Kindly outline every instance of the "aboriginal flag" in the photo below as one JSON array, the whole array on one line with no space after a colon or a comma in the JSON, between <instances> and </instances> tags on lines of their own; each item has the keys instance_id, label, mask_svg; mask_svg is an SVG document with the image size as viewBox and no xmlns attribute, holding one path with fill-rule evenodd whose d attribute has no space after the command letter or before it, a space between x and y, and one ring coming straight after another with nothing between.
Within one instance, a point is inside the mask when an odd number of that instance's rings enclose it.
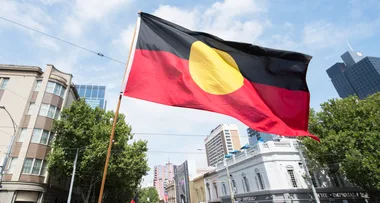
<instances>
[{"instance_id":1,"label":"aboriginal flag","mask_svg":"<svg viewBox=\"0 0 380 203\"><path fill-rule=\"evenodd\" d=\"M137 193L133 199L132 199L130 203L139 203L138 195Z\"/></svg>"},{"instance_id":2,"label":"aboriginal flag","mask_svg":"<svg viewBox=\"0 0 380 203\"><path fill-rule=\"evenodd\" d=\"M130 61L128 65L127 80L124 92L125 96L136 98L166 105L210 111L234 117L253 129L264 132L287 136L310 136L317 140L319 139L308 132L308 121L310 96L306 81L306 71L312 57L301 53L266 48L246 43L227 41L207 33L192 31L170 22L146 13L140 13L140 18L136 30L137 38L134 42Z\"/></svg>"}]
</instances>

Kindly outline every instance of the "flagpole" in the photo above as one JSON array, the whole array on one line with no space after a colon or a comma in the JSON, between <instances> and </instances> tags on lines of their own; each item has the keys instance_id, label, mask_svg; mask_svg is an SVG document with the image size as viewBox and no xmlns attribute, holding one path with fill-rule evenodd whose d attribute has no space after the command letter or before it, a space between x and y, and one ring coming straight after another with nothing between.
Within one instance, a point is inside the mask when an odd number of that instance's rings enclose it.
<instances>
[{"instance_id":1,"label":"flagpole","mask_svg":"<svg viewBox=\"0 0 380 203\"><path fill-rule=\"evenodd\" d=\"M101 203L104 191L104 189L107 173L112 146L114 138L115 130L119 113L119 111L123 94L124 90L123 92L126 82L126 75L129 75L130 71L131 65L130 61L131 55L134 55L135 41L136 32L136 28L139 27L140 17L140 15L139 15L135 26L129 53L127 61L127 66L125 70L124 75L122 82L122 85L120 93L117 104L113 122L108 148L105 163L104 168L101 185L98 199L98 203ZM137 13L140 14L140 11Z\"/></svg>"}]
</instances>

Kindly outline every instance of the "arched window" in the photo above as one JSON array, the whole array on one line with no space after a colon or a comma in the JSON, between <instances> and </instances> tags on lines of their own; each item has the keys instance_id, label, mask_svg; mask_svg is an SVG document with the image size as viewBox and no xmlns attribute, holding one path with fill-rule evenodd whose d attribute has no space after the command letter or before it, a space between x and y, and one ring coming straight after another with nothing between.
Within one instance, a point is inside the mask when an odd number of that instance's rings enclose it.
<instances>
[{"instance_id":1,"label":"arched window","mask_svg":"<svg viewBox=\"0 0 380 203\"><path fill-rule=\"evenodd\" d=\"M213 183L216 195L216 198L219 198L218 192L218 188L216 183Z\"/></svg>"},{"instance_id":2,"label":"arched window","mask_svg":"<svg viewBox=\"0 0 380 203\"><path fill-rule=\"evenodd\" d=\"M259 170L259 169L256 168L255 171L256 175L255 177L257 186L259 190L264 190L265 188L264 180Z\"/></svg>"},{"instance_id":3,"label":"arched window","mask_svg":"<svg viewBox=\"0 0 380 203\"><path fill-rule=\"evenodd\" d=\"M296 188L298 187L294 172L293 166L290 165L286 167L289 177L292 187Z\"/></svg>"},{"instance_id":4,"label":"arched window","mask_svg":"<svg viewBox=\"0 0 380 203\"><path fill-rule=\"evenodd\" d=\"M206 185L208 193L208 200L211 200L211 194L210 187L209 183L206 183Z\"/></svg>"},{"instance_id":5,"label":"arched window","mask_svg":"<svg viewBox=\"0 0 380 203\"><path fill-rule=\"evenodd\" d=\"M223 195L227 195L227 189L225 183L224 182L222 183Z\"/></svg>"},{"instance_id":6,"label":"arched window","mask_svg":"<svg viewBox=\"0 0 380 203\"><path fill-rule=\"evenodd\" d=\"M249 182L246 176L243 176L243 182L247 193L248 191L249 193L250 189Z\"/></svg>"}]
</instances>

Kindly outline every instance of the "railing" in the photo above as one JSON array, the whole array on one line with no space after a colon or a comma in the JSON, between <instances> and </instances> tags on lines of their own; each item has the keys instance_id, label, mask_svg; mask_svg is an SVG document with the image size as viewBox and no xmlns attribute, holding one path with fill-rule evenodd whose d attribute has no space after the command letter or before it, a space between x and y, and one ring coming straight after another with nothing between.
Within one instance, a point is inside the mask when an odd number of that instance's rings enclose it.
<instances>
[{"instance_id":1,"label":"railing","mask_svg":"<svg viewBox=\"0 0 380 203\"><path fill-rule=\"evenodd\" d=\"M238 154L236 154L234 158L229 158L227 161L228 166L230 166L234 164L244 160L248 158L262 153L266 153L278 151L279 152L286 151L290 151L294 152L298 150L298 145L297 141L269 141L265 143L259 143L256 145L251 146L250 148L246 149L246 152L243 151ZM218 164L217 169L218 170L224 168L224 164Z\"/></svg>"}]
</instances>

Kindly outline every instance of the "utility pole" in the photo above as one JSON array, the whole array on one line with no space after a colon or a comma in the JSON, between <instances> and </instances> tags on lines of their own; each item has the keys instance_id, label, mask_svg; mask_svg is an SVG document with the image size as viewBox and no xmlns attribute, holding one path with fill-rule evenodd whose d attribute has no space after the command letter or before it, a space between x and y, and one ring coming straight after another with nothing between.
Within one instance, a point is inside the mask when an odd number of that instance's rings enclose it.
<instances>
[{"instance_id":1,"label":"utility pole","mask_svg":"<svg viewBox=\"0 0 380 203\"><path fill-rule=\"evenodd\" d=\"M230 194L231 199L231 203L235 203L234 192L232 186L231 179L227 163L226 158L222 159L224 160L224 165L226 169L226 172L229 185L230 192L231 196Z\"/></svg>"},{"instance_id":2,"label":"utility pole","mask_svg":"<svg viewBox=\"0 0 380 203\"><path fill-rule=\"evenodd\" d=\"M312 190L314 198L316 202L316 203L320 203L320 201L317 193L312 181L312 179L309 172L306 162L304 158L303 153L301 147L302 143L298 140L297 141L299 145L299 149L298 147L299 154L303 164L306 174L308 180L310 185L311 185Z\"/></svg>"},{"instance_id":3,"label":"utility pole","mask_svg":"<svg viewBox=\"0 0 380 203\"><path fill-rule=\"evenodd\" d=\"M71 201L72 192L74 183L76 169L77 161L79 150L78 148L76 151L76 154L74 162L72 175L71 180L69 192L67 203L70 203Z\"/></svg>"},{"instance_id":4,"label":"utility pole","mask_svg":"<svg viewBox=\"0 0 380 203\"><path fill-rule=\"evenodd\" d=\"M10 143L9 143L6 155L3 160L0 167L0 189L2 186L2 180L5 168L6 168L8 159L10 156L11 151L14 140L16 133L16 124L14 120L11 115L5 107L6 106L0 106L0 109L2 109L6 111L6 112L9 116L11 120L13 125L14 131L13 135L12 135Z\"/></svg>"}]
</instances>

